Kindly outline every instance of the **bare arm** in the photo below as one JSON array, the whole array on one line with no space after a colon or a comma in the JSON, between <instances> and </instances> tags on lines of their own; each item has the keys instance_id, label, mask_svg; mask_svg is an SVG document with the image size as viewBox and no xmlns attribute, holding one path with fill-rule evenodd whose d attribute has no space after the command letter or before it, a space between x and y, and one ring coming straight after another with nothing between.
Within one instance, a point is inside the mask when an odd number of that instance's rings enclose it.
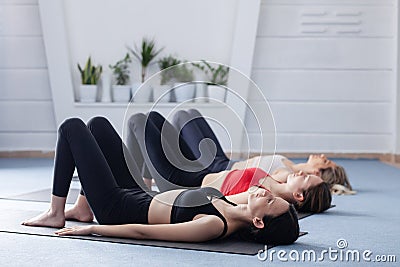
<instances>
[{"instance_id":1,"label":"bare arm","mask_svg":"<svg viewBox=\"0 0 400 267\"><path fill-rule=\"evenodd\" d=\"M223 232L224 225L221 219L213 215L207 215L198 219L188 222L173 224L156 224L152 225L140 224L110 225L95 225L79 227L67 228L61 229L55 233L61 236L66 235L85 235L96 234L104 236L138 239L145 239L171 241L192 242L204 242L218 237Z\"/></svg>"}]
</instances>

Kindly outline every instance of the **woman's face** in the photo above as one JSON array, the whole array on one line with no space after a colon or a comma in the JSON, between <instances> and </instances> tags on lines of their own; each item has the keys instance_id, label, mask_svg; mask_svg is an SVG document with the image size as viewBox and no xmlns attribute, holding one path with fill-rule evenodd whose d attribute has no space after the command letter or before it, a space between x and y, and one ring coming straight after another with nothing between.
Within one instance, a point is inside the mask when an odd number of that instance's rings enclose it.
<instances>
[{"instance_id":1,"label":"woman's face","mask_svg":"<svg viewBox=\"0 0 400 267\"><path fill-rule=\"evenodd\" d=\"M311 167L318 170L321 169L326 169L330 167L335 167L336 165L333 161L329 160L324 154L311 154L308 159L307 164Z\"/></svg>"},{"instance_id":2,"label":"woman's face","mask_svg":"<svg viewBox=\"0 0 400 267\"><path fill-rule=\"evenodd\" d=\"M279 197L275 197L271 192L260 188L255 192L249 195L248 200L248 205L253 215L262 218L266 215L274 217L281 215L289 209L289 203L285 200Z\"/></svg>"},{"instance_id":3,"label":"woman's face","mask_svg":"<svg viewBox=\"0 0 400 267\"><path fill-rule=\"evenodd\" d=\"M290 174L287 178L287 187L288 185L290 191L293 192L302 192L306 191L310 188L316 186L324 181L318 176L314 175L310 175L301 171L296 173Z\"/></svg>"}]
</instances>

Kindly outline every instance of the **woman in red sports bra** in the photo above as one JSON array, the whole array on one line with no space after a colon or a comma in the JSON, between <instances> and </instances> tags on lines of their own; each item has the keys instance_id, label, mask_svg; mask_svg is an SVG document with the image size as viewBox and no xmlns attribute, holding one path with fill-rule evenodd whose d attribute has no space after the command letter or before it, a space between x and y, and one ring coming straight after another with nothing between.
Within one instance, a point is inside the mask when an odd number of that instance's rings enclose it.
<instances>
[{"instance_id":1,"label":"woman in red sports bra","mask_svg":"<svg viewBox=\"0 0 400 267\"><path fill-rule=\"evenodd\" d=\"M262 188L271 192L275 195L281 197L297 206L298 210L304 211L321 212L328 208L331 202L330 194L327 198L322 197L319 201L315 201L319 194L313 194L309 192L322 183L321 177L313 175L309 175L302 172L291 174L287 176L278 177L269 174L259 168L249 168L242 170L235 170L225 171L218 173L212 173L205 176L201 185L213 187L219 190L232 201L239 203L246 201L249 193L253 193L258 188ZM315 203L310 207L309 202ZM305 210L302 205L306 204ZM324 190L328 192L330 190Z\"/></svg>"},{"instance_id":2,"label":"woman in red sports bra","mask_svg":"<svg viewBox=\"0 0 400 267\"><path fill-rule=\"evenodd\" d=\"M221 192L226 196L238 194L246 191L253 186L259 186L262 178L270 177L269 174L258 168L248 168L250 169L238 170L234 170L229 172L224 180L220 189Z\"/></svg>"}]
</instances>

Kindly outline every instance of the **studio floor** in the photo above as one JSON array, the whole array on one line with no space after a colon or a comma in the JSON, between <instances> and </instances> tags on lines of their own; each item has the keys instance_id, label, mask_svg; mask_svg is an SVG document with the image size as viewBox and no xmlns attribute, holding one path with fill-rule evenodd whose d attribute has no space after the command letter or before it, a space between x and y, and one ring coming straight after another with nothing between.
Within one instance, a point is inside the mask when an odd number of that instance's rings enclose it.
<instances>
[{"instance_id":1,"label":"studio floor","mask_svg":"<svg viewBox=\"0 0 400 267\"><path fill-rule=\"evenodd\" d=\"M345 167L351 182L358 194L351 196L334 196L333 203L337 206L322 214L313 215L299 221L302 231L308 231L307 235L301 237L292 245L275 247L258 255L253 256L144 246L80 240L56 237L0 232L0 266L201 266L273 266L277 265L298 266L399 266L400 258L400 210L398 206L400 198L400 169L375 160L358 160L336 159L338 163ZM0 159L0 211L3 215L13 209L39 212L48 208L48 203L30 201L10 200L13 196L50 188L52 184L52 159ZM74 182L73 187L79 188L78 182ZM317 256L313 258L306 256L313 253ZM357 253L360 257L358 262Z\"/></svg>"}]
</instances>

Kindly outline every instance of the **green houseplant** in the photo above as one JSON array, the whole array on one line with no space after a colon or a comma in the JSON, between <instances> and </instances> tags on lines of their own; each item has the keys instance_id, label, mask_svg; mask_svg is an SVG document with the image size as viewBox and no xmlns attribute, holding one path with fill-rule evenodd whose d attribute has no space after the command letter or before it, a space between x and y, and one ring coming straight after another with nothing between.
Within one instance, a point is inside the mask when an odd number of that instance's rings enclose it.
<instances>
[{"instance_id":1,"label":"green houseplant","mask_svg":"<svg viewBox=\"0 0 400 267\"><path fill-rule=\"evenodd\" d=\"M174 67L182 62L172 55L168 55L161 58L157 62L158 66L160 70L160 84L153 87L153 96L155 102L169 102L171 97L171 89L174 82Z\"/></svg>"},{"instance_id":2,"label":"green houseplant","mask_svg":"<svg viewBox=\"0 0 400 267\"><path fill-rule=\"evenodd\" d=\"M100 83L100 80L102 72L102 65L94 66L92 63L91 57L89 56L83 69L78 62L77 66L80 73L81 80L80 91L80 96L81 102L95 102L98 94L98 87Z\"/></svg>"},{"instance_id":3,"label":"green houseplant","mask_svg":"<svg viewBox=\"0 0 400 267\"><path fill-rule=\"evenodd\" d=\"M180 60L176 58L171 55L168 56L166 56L158 60L158 65L160 69L161 73L161 79L160 84L163 85L170 83L174 80L174 69L176 68L169 68L176 65L178 65L182 62Z\"/></svg>"},{"instance_id":4,"label":"green houseplant","mask_svg":"<svg viewBox=\"0 0 400 267\"><path fill-rule=\"evenodd\" d=\"M112 71L113 77L113 86L112 84L113 92L113 100L116 102L126 102L130 100L131 96L130 97L131 92L129 70L129 65L132 61L128 52L124 58L118 61L113 65L109 65L109 67Z\"/></svg>"},{"instance_id":5,"label":"green houseplant","mask_svg":"<svg viewBox=\"0 0 400 267\"><path fill-rule=\"evenodd\" d=\"M219 102L224 102L226 95L226 87L228 82L229 74L229 67L221 64L210 63L205 60L201 60L201 63L193 63L193 65L199 69L204 73L206 78L205 82L207 85L207 93L210 100L215 100Z\"/></svg>"},{"instance_id":6,"label":"green houseplant","mask_svg":"<svg viewBox=\"0 0 400 267\"><path fill-rule=\"evenodd\" d=\"M193 83L194 78L194 74L191 68L191 63L182 63L173 67L174 81L175 81L174 88L175 98L177 102L183 102L193 100L195 96L196 90L196 85L197 84Z\"/></svg>"},{"instance_id":7,"label":"green houseplant","mask_svg":"<svg viewBox=\"0 0 400 267\"><path fill-rule=\"evenodd\" d=\"M205 74L207 78L207 83L213 85L220 85L225 86L227 85L229 72L229 67L220 64L210 63L205 60L201 60L201 63L193 63L194 66L202 70Z\"/></svg>"},{"instance_id":8,"label":"green houseplant","mask_svg":"<svg viewBox=\"0 0 400 267\"><path fill-rule=\"evenodd\" d=\"M155 45L155 41L153 40L154 39L150 40L146 38L142 39L141 47L139 48L135 45L134 49L127 47L128 49L132 54L141 64L141 82L144 83L147 70L147 69L150 64L163 49L163 48L157 50Z\"/></svg>"},{"instance_id":9,"label":"green houseplant","mask_svg":"<svg viewBox=\"0 0 400 267\"><path fill-rule=\"evenodd\" d=\"M141 83L144 83L148 66L154 61L157 56L164 48L156 49L155 41L153 39L143 38L139 49L135 44L134 48L128 47L127 48L132 54L141 64ZM136 102L148 102L151 94L151 90L138 90L142 84L138 83L132 84L132 94Z\"/></svg>"}]
</instances>

